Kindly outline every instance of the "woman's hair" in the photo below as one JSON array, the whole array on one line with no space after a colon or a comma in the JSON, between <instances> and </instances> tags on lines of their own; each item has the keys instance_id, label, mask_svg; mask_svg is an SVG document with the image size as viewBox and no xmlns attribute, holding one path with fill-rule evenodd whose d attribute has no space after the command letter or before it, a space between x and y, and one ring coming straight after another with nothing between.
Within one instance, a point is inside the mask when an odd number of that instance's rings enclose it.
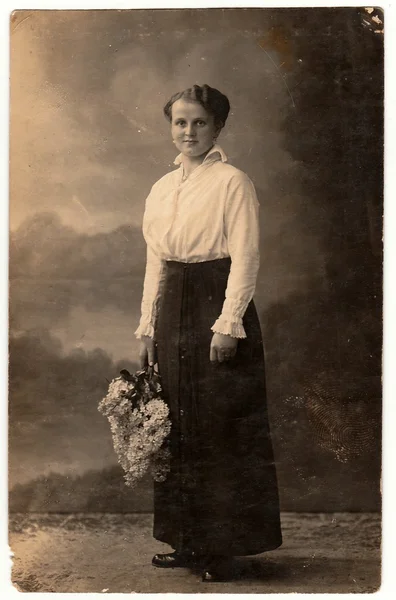
<instances>
[{"instance_id":1,"label":"woman's hair","mask_svg":"<svg viewBox=\"0 0 396 600\"><path fill-rule=\"evenodd\" d=\"M228 116L230 108L230 104L228 98L218 90L205 84L204 86L195 85L173 95L164 107L164 113L167 119L170 121L172 120L172 107L173 103L180 99L201 104L206 111L214 116L215 121L215 125L221 128L224 126Z\"/></svg>"}]
</instances>

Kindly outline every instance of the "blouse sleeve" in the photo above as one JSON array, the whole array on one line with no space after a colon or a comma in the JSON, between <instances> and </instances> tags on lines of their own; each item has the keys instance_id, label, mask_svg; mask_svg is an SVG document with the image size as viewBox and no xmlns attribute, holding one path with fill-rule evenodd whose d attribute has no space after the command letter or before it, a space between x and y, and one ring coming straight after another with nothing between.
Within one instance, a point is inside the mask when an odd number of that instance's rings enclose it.
<instances>
[{"instance_id":1,"label":"blouse sleeve","mask_svg":"<svg viewBox=\"0 0 396 600\"><path fill-rule=\"evenodd\" d=\"M219 317L211 328L213 332L229 335L238 338L246 338L246 333L244 329L242 320L247 307L253 296L255 290L260 261L259 248L259 204L254 186L248 176L241 172L229 182L224 218L225 222L225 232L230 256L232 261L222 311Z\"/></svg>"},{"instance_id":2,"label":"blouse sleeve","mask_svg":"<svg viewBox=\"0 0 396 600\"><path fill-rule=\"evenodd\" d=\"M154 338L156 325L159 309L159 301L161 296L162 286L164 279L165 267L165 261L156 255L149 245L147 245L147 251L146 266L141 305L141 316L138 328L135 332L135 336L140 339L143 335Z\"/></svg>"}]
</instances>

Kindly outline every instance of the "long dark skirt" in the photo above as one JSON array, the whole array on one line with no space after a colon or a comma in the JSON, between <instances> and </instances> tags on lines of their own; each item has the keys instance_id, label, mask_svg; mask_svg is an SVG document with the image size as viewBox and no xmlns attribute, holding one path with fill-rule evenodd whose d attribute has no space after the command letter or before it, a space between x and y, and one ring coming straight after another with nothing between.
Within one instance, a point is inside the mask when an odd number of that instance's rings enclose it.
<instances>
[{"instance_id":1,"label":"long dark skirt","mask_svg":"<svg viewBox=\"0 0 396 600\"><path fill-rule=\"evenodd\" d=\"M249 304L243 320L247 338L238 340L237 355L227 363L211 363L209 357L212 334L211 327L222 310L231 260L227 258L197 263L168 262L164 290L160 306L157 333L159 370L162 380L165 400L169 403L172 428L170 443L172 457L170 474L165 482L154 484L154 537L179 551L191 551L214 555L243 555L256 554L277 548L282 543L277 482L267 412L263 345L258 317L253 301Z\"/></svg>"}]
</instances>

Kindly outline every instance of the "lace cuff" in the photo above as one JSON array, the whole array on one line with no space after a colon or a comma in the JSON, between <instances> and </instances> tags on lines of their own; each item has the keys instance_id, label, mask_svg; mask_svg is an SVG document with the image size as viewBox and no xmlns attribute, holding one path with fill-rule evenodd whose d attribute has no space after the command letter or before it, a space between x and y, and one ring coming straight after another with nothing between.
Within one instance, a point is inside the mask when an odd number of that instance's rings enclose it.
<instances>
[{"instance_id":1,"label":"lace cuff","mask_svg":"<svg viewBox=\"0 0 396 600\"><path fill-rule=\"evenodd\" d=\"M231 336L237 338L247 338L242 320L248 304L242 300L238 300L230 298L226 298L223 305L221 314L214 324L211 329L213 332Z\"/></svg>"},{"instance_id":2,"label":"lace cuff","mask_svg":"<svg viewBox=\"0 0 396 600\"><path fill-rule=\"evenodd\" d=\"M211 329L215 333L219 333L225 335L229 335L235 338L245 338L247 337L242 323L242 319L238 319L237 321L233 321L227 320L224 316L220 316L213 325Z\"/></svg>"}]
</instances>

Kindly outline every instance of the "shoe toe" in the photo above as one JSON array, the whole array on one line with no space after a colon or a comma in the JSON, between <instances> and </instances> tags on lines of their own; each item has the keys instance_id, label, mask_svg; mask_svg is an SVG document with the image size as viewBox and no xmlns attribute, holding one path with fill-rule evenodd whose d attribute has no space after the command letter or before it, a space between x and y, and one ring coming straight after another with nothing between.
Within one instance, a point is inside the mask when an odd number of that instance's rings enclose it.
<instances>
[{"instance_id":1,"label":"shoe toe","mask_svg":"<svg viewBox=\"0 0 396 600\"><path fill-rule=\"evenodd\" d=\"M225 582L229 580L230 578L228 573L224 571L207 569L209 570L204 570L202 574L202 581L205 582Z\"/></svg>"},{"instance_id":2,"label":"shoe toe","mask_svg":"<svg viewBox=\"0 0 396 600\"><path fill-rule=\"evenodd\" d=\"M205 582L211 582L216 580L213 572L206 570L202 572L202 581Z\"/></svg>"},{"instance_id":3,"label":"shoe toe","mask_svg":"<svg viewBox=\"0 0 396 600\"><path fill-rule=\"evenodd\" d=\"M180 554L175 552L176 553L162 554L156 554L152 559L152 564L157 567L166 568L187 567L193 563L193 559L191 555L184 554Z\"/></svg>"},{"instance_id":4,"label":"shoe toe","mask_svg":"<svg viewBox=\"0 0 396 600\"><path fill-rule=\"evenodd\" d=\"M152 559L152 563L154 566L163 567L172 567L176 561L175 562L175 558L171 555L166 555L156 554Z\"/></svg>"},{"instance_id":5,"label":"shoe toe","mask_svg":"<svg viewBox=\"0 0 396 600\"><path fill-rule=\"evenodd\" d=\"M226 559L225 560L215 561L210 564L206 565L202 572L202 582L223 582L230 581L233 577L233 561Z\"/></svg>"}]
</instances>

